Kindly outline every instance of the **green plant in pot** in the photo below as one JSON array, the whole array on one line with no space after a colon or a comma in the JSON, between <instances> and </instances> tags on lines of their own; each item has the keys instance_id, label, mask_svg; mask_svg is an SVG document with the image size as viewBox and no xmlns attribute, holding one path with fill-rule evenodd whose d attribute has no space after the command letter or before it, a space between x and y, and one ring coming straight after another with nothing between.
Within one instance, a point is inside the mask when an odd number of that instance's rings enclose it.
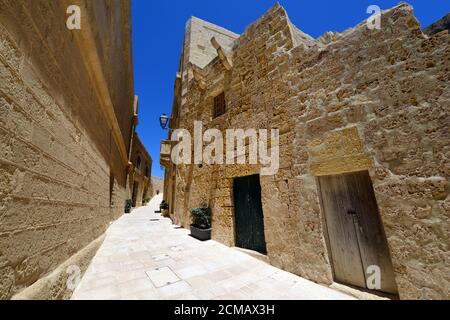
<instances>
[{"instance_id":1,"label":"green plant in pot","mask_svg":"<svg viewBox=\"0 0 450 320\"><path fill-rule=\"evenodd\" d=\"M160 210L162 214L162 216L167 217L168 215L168 211L169 207L168 203L164 200L163 200L160 205Z\"/></svg>"},{"instance_id":2,"label":"green plant in pot","mask_svg":"<svg viewBox=\"0 0 450 320\"><path fill-rule=\"evenodd\" d=\"M125 213L130 213L132 208L132 199L127 199L125 203Z\"/></svg>"},{"instance_id":3,"label":"green plant in pot","mask_svg":"<svg viewBox=\"0 0 450 320\"><path fill-rule=\"evenodd\" d=\"M194 208L190 210L191 215L192 219L191 230L191 236L199 240L204 241L211 239L211 212L210 208L206 207L201 207L199 208Z\"/></svg>"}]
</instances>

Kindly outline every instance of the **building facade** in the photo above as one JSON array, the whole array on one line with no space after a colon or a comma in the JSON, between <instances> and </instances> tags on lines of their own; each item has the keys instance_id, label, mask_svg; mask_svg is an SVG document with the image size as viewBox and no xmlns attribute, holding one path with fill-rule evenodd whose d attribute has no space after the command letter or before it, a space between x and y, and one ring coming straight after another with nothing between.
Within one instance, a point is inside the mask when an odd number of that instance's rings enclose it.
<instances>
[{"instance_id":1,"label":"building facade","mask_svg":"<svg viewBox=\"0 0 450 320\"><path fill-rule=\"evenodd\" d=\"M135 126L137 122L136 104L134 93L131 48L131 14L129 1L114 1L114 6L107 0L89 1L85 0L65 1L36 0L23 2L0 0L0 151L0 275L0 299L21 298L58 299L70 297L67 278L83 272L102 241L104 232L114 220L123 214L125 200L131 197L131 190L127 188L130 169L130 157ZM68 7L76 4L80 10L80 29L68 29Z\"/></svg>"},{"instance_id":2,"label":"building facade","mask_svg":"<svg viewBox=\"0 0 450 320\"><path fill-rule=\"evenodd\" d=\"M129 181L130 183L129 188L131 191L131 198L133 203L133 207L139 207L146 204L149 201L153 194L153 186L151 177L152 159L139 138L137 134L134 134L131 159L132 164Z\"/></svg>"},{"instance_id":3,"label":"building facade","mask_svg":"<svg viewBox=\"0 0 450 320\"><path fill-rule=\"evenodd\" d=\"M163 178L157 177L152 177L152 182L153 194L151 195L155 196L161 194L163 194L164 190L164 182Z\"/></svg>"},{"instance_id":4,"label":"building facade","mask_svg":"<svg viewBox=\"0 0 450 320\"><path fill-rule=\"evenodd\" d=\"M194 17L187 23L180 68L176 78L173 108L170 121L171 135L162 142L160 163L166 168L164 193L173 222L188 228L190 224L189 208L207 205L213 210L213 239L228 245L251 249L267 256L271 264L316 282L326 284L336 282L367 289L367 279L379 267L382 283L373 290L406 299L449 298L450 251L449 180L449 78L450 56L448 31L427 36L423 33L410 5L401 4L381 14L381 29L369 29L365 21L342 33L327 33L316 40L297 29L290 21L284 9L276 5L239 35ZM260 176L261 165L175 164L171 161L171 152L176 144L172 130L180 128L194 132L194 121L201 121L204 130L214 128L224 131L230 128L279 130L280 167L276 175Z\"/></svg>"}]
</instances>

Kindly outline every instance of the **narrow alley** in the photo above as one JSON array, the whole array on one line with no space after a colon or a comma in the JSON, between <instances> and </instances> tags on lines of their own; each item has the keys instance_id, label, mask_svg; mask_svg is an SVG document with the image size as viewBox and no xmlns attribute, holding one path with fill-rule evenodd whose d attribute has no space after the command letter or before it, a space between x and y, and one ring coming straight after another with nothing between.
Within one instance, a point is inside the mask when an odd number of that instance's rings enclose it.
<instances>
[{"instance_id":1,"label":"narrow alley","mask_svg":"<svg viewBox=\"0 0 450 320\"><path fill-rule=\"evenodd\" d=\"M207 299L233 300L250 299L276 300L283 299L353 299L353 297L317 284L276 268L247 254L214 241L201 242L189 236L189 231L175 226L169 220L155 213L162 199L162 194L152 199L148 206L136 209L130 214L123 216L110 226L104 242L94 258L72 297L73 300L123 299L145 299L149 300L166 299L188 300Z\"/></svg>"}]
</instances>

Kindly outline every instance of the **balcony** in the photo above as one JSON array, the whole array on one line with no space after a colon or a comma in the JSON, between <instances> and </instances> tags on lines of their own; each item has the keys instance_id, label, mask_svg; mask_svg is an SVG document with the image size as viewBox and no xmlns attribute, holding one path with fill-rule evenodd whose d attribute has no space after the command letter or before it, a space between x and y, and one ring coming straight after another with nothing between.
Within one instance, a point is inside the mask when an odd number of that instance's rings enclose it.
<instances>
[{"instance_id":1,"label":"balcony","mask_svg":"<svg viewBox=\"0 0 450 320\"><path fill-rule=\"evenodd\" d=\"M168 168L169 168L172 162L171 161L171 141L169 140L163 140L161 141L160 158L160 163L163 167Z\"/></svg>"}]
</instances>

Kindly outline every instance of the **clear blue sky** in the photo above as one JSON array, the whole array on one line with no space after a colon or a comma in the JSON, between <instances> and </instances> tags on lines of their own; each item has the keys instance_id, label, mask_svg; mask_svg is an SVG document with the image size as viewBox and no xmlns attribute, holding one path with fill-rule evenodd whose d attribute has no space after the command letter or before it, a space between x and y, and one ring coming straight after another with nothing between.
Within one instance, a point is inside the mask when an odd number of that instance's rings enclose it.
<instances>
[{"instance_id":1,"label":"clear blue sky","mask_svg":"<svg viewBox=\"0 0 450 320\"><path fill-rule=\"evenodd\" d=\"M160 141L167 137L167 131L163 131L159 125L159 116L163 113L170 114L173 96L173 86L181 49L185 24L192 15L219 25L240 34L276 2L271 0L227 0L223 1L211 0L167 0L163 1L153 0L132 0L134 73L135 81L135 91L139 98L139 125L137 130L140 137L153 159L152 175L162 177L163 173L159 164ZM354 26L368 17L366 10L369 5L375 4L384 9L390 8L398 4L399 0L352 0L342 1L322 0L318 1L280 0L280 4L286 9L291 20L299 29L316 38L328 31L341 31ZM450 10L450 0L417 0L408 2L414 7L416 16L424 27L446 15Z\"/></svg>"}]
</instances>

